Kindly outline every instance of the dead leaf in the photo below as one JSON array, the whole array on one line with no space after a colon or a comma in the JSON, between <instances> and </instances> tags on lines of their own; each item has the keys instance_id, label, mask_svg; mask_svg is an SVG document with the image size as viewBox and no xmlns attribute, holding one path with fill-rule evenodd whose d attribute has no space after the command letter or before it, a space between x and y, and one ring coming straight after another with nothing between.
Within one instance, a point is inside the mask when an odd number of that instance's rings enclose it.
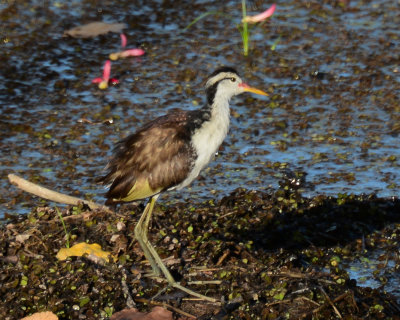
<instances>
[{"instance_id":1,"label":"dead leaf","mask_svg":"<svg viewBox=\"0 0 400 320\"><path fill-rule=\"evenodd\" d=\"M109 262L109 260L110 252L104 251L102 250L100 245L96 243L92 244L88 244L88 243L83 242L75 245L70 248L63 248L59 250L56 257L60 260L64 260L69 257L72 256L83 256L84 254L88 254L89 256L93 256L102 260Z\"/></svg>"},{"instance_id":2,"label":"dead leaf","mask_svg":"<svg viewBox=\"0 0 400 320\"><path fill-rule=\"evenodd\" d=\"M3 256L5 257L1 256L0 258L0 262L1 261L5 263L12 263L14 264L18 262L19 260L18 256L14 255L9 255L11 256Z\"/></svg>"},{"instance_id":3,"label":"dead leaf","mask_svg":"<svg viewBox=\"0 0 400 320\"><path fill-rule=\"evenodd\" d=\"M31 235L27 234L20 234L16 236L16 241L20 243L24 243Z\"/></svg>"},{"instance_id":4,"label":"dead leaf","mask_svg":"<svg viewBox=\"0 0 400 320\"><path fill-rule=\"evenodd\" d=\"M112 315L113 316L109 319L112 320L172 320L172 312L169 311L164 308L158 306L153 308L151 312L147 313L143 313L139 312L136 308L126 309L123 310Z\"/></svg>"},{"instance_id":5,"label":"dead leaf","mask_svg":"<svg viewBox=\"0 0 400 320\"><path fill-rule=\"evenodd\" d=\"M53 313L48 311L46 312L42 312L36 313L26 317L25 317L20 320L58 320L58 317Z\"/></svg>"},{"instance_id":6,"label":"dead leaf","mask_svg":"<svg viewBox=\"0 0 400 320\"><path fill-rule=\"evenodd\" d=\"M64 32L63 36L70 36L76 38L86 38L95 37L99 35L107 34L108 32L121 33L123 29L127 27L127 25L123 23L114 23L96 22L92 22L81 26L75 27Z\"/></svg>"},{"instance_id":7,"label":"dead leaf","mask_svg":"<svg viewBox=\"0 0 400 320\"><path fill-rule=\"evenodd\" d=\"M125 252L128 245L128 240L125 236L116 234L111 237L110 242L112 242L114 243L114 247L113 252L118 254L121 252Z\"/></svg>"}]
</instances>

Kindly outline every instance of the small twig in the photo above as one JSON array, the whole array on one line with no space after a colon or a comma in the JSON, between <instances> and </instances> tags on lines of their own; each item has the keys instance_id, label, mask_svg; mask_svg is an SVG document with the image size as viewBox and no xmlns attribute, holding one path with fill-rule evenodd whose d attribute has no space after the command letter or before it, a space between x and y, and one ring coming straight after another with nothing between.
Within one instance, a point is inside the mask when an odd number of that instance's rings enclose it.
<instances>
[{"instance_id":1,"label":"small twig","mask_svg":"<svg viewBox=\"0 0 400 320\"><path fill-rule=\"evenodd\" d=\"M385 262L383 268L385 269L387 267L389 259L389 254L387 254L386 257Z\"/></svg>"},{"instance_id":2,"label":"small twig","mask_svg":"<svg viewBox=\"0 0 400 320\"><path fill-rule=\"evenodd\" d=\"M354 305L358 313L359 309L357 303L354 296L354 293L351 289L350 294L351 292L351 298Z\"/></svg>"},{"instance_id":3,"label":"small twig","mask_svg":"<svg viewBox=\"0 0 400 320\"><path fill-rule=\"evenodd\" d=\"M35 259L43 259L44 257L45 256L35 253L32 252L26 248L23 249L25 255L29 257L31 257Z\"/></svg>"},{"instance_id":4,"label":"small twig","mask_svg":"<svg viewBox=\"0 0 400 320\"><path fill-rule=\"evenodd\" d=\"M300 294L302 294L306 292L310 291L312 290L308 287L301 289L291 292L291 295Z\"/></svg>"},{"instance_id":5,"label":"small twig","mask_svg":"<svg viewBox=\"0 0 400 320\"><path fill-rule=\"evenodd\" d=\"M91 217L93 213L94 212L82 212L82 213L75 215L65 216L63 217L64 221L77 220L81 219L85 221L89 220ZM54 222L54 220L52 220L48 222Z\"/></svg>"},{"instance_id":6,"label":"small twig","mask_svg":"<svg viewBox=\"0 0 400 320\"><path fill-rule=\"evenodd\" d=\"M341 300L351 293L352 293L352 291L348 291L344 293L335 298L333 301L335 303Z\"/></svg>"},{"instance_id":7,"label":"small twig","mask_svg":"<svg viewBox=\"0 0 400 320\"><path fill-rule=\"evenodd\" d=\"M142 298L137 298L135 299L137 302L144 303L159 306L161 306L171 310L184 316L191 318L196 319L196 317L184 311L172 306L165 303L149 300Z\"/></svg>"},{"instance_id":8,"label":"small twig","mask_svg":"<svg viewBox=\"0 0 400 320\"><path fill-rule=\"evenodd\" d=\"M191 285L200 285L213 284L217 284L217 285L222 283L222 281L220 280L205 280L201 281L199 280L197 281L189 281L188 284Z\"/></svg>"},{"instance_id":9,"label":"small twig","mask_svg":"<svg viewBox=\"0 0 400 320\"><path fill-rule=\"evenodd\" d=\"M330 280L324 279L317 279L318 283L322 283L320 282L327 284L334 285L337 283L335 282Z\"/></svg>"},{"instance_id":10,"label":"small twig","mask_svg":"<svg viewBox=\"0 0 400 320\"><path fill-rule=\"evenodd\" d=\"M284 299L286 300L280 300L269 303L264 306L267 308L274 305L278 304L287 303L291 301L288 299Z\"/></svg>"},{"instance_id":11,"label":"small twig","mask_svg":"<svg viewBox=\"0 0 400 320\"><path fill-rule=\"evenodd\" d=\"M226 217L234 214L238 212L236 211L233 211L229 212L217 218L217 220L218 220L222 219Z\"/></svg>"},{"instance_id":12,"label":"small twig","mask_svg":"<svg viewBox=\"0 0 400 320\"><path fill-rule=\"evenodd\" d=\"M349 291L342 294L337 297L332 301L331 301L322 287L319 287L327 299L330 304L336 303L344 298L348 295L352 293L352 291ZM318 312L328 304L325 302L317 308L308 313L306 313L302 314L301 319L307 318L310 314L314 314ZM341 320L342 318L342 317L339 312L335 306L333 306L334 309L336 314L338 315ZM369 306L365 304L364 306L365 308L369 308ZM357 309L359 308L356 305Z\"/></svg>"},{"instance_id":13,"label":"small twig","mask_svg":"<svg viewBox=\"0 0 400 320\"><path fill-rule=\"evenodd\" d=\"M300 279L309 278L309 276L308 274L298 273L287 271L283 271L278 273L271 272L267 272L267 275L276 277L280 277L282 276L292 278L298 278Z\"/></svg>"},{"instance_id":14,"label":"small twig","mask_svg":"<svg viewBox=\"0 0 400 320\"><path fill-rule=\"evenodd\" d=\"M320 305L320 304L313 300L304 296L302 296L295 299L296 300L305 300L319 307Z\"/></svg>"},{"instance_id":15,"label":"small twig","mask_svg":"<svg viewBox=\"0 0 400 320\"><path fill-rule=\"evenodd\" d=\"M89 206L90 209L94 209L101 208L106 211L113 212L109 208L103 205L90 201L67 195L54 191L36 184L28 181L14 174L9 174L8 177L11 183L24 191L45 199L60 203L72 205L79 205L79 203L83 203Z\"/></svg>"},{"instance_id":16,"label":"small twig","mask_svg":"<svg viewBox=\"0 0 400 320\"><path fill-rule=\"evenodd\" d=\"M127 299L126 304L127 307L130 308L136 307L136 304L133 299L129 291L129 288L126 282L127 276L126 272L124 268L121 269L122 275L121 283L122 289L122 290Z\"/></svg>"},{"instance_id":17,"label":"small twig","mask_svg":"<svg viewBox=\"0 0 400 320\"><path fill-rule=\"evenodd\" d=\"M197 270L197 272L207 272L218 271L222 269L220 268L209 268L202 266L194 266L190 268L193 269ZM193 274L188 274L191 275ZM195 274L197 274L196 272Z\"/></svg>"},{"instance_id":18,"label":"small twig","mask_svg":"<svg viewBox=\"0 0 400 320\"><path fill-rule=\"evenodd\" d=\"M216 264L216 266L220 266L222 263L230 253L230 250L228 249L226 250L225 250L222 256L221 256Z\"/></svg>"},{"instance_id":19,"label":"small twig","mask_svg":"<svg viewBox=\"0 0 400 320\"><path fill-rule=\"evenodd\" d=\"M45 250L48 251L48 248L44 242L39 237L32 233L34 232L34 231L38 231L37 229L33 229L33 231L29 233L31 234L30 235L36 239L39 243L41 243Z\"/></svg>"},{"instance_id":20,"label":"small twig","mask_svg":"<svg viewBox=\"0 0 400 320\"><path fill-rule=\"evenodd\" d=\"M174 258L174 256L172 256L162 259L162 261L166 266L170 266L175 265L181 263L181 259ZM148 260L145 260L141 261L141 264L150 265L149 261ZM184 259L185 263L190 262L194 260L193 258L188 258L190 259Z\"/></svg>"},{"instance_id":21,"label":"small twig","mask_svg":"<svg viewBox=\"0 0 400 320\"><path fill-rule=\"evenodd\" d=\"M340 319L344 319L343 318L340 313L339 311L334 304L328 295L325 291L321 285L319 288L321 291L325 296L327 300L334 310L337 315ZM340 298L342 299L345 295L344 296ZM336 300L338 301L341 299Z\"/></svg>"}]
</instances>

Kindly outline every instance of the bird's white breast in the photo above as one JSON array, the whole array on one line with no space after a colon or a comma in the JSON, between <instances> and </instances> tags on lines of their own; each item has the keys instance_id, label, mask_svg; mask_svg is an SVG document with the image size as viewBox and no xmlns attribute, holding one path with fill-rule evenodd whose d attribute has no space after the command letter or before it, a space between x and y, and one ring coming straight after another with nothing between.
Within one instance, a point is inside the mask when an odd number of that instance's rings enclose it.
<instances>
[{"instance_id":1,"label":"bird's white breast","mask_svg":"<svg viewBox=\"0 0 400 320\"><path fill-rule=\"evenodd\" d=\"M209 121L205 121L201 127L197 129L192 137L192 145L196 151L197 157L195 160L193 168L187 178L175 188L178 190L188 185L198 176L200 172L211 160L226 136L229 128L229 103L227 100L226 103L218 104L218 107L214 107L211 112L211 117Z\"/></svg>"}]
</instances>

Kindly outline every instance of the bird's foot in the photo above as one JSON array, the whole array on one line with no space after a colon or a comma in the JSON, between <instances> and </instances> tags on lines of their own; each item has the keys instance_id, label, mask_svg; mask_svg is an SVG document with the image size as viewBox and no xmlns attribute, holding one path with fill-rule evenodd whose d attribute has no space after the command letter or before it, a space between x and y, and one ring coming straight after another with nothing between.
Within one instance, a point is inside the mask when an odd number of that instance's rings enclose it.
<instances>
[{"instance_id":1,"label":"bird's foot","mask_svg":"<svg viewBox=\"0 0 400 320\"><path fill-rule=\"evenodd\" d=\"M205 296L183 286L177 282L173 282L175 283L170 283L171 286L184 292L192 296L199 298L199 299L209 301L214 303L218 301L217 299Z\"/></svg>"},{"instance_id":2,"label":"bird's foot","mask_svg":"<svg viewBox=\"0 0 400 320\"><path fill-rule=\"evenodd\" d=\"M217 299L208 297L204 295L198 293L181 285L181 284L177 282L172 282L174 283L169 283L169 286L180 290L192 296L199 298L200 300L204 300L209 301L215 303L219 301ZM148 273L143 276L148 277L156 280L161 282L166 280L167 279L163 278L157 276L153 273ZM151 298L151 300L153 300L163 293L168 289L168 285L166 287L160 290L156 295ZM210 282L204 281L204 283L202 282L201 284L215 284L215 282L211 281ZM196 282L196 284L200 284L199 282Z\"/></svg>"},{"instance_id":3,"label":"bird's foot","mask_svg":"<svg viewBox=\"0 0 400 320\"><path fill-rule=\"evenodd\" d=\"M144 273L143 276L147 278L150 278L159 282L165 282L165 279L158 274L153 271L149 271L151 272Z\"/></svg>"}]
</instances>

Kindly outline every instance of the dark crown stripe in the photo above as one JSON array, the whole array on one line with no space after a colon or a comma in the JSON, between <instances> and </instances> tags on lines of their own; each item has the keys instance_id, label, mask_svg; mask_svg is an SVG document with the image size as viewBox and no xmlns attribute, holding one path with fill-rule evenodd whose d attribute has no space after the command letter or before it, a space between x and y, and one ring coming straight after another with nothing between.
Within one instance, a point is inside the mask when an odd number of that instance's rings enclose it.
<instances>
[{"instance_id":1,"label":"dark crown stripe","mask_svg":"<svg viewBox=\"0 0 400 320\"><path fill-rule=\"evenodd\" d=\"M222 67L221 67L214 71L209 77L210 78L211 78L217 75L218 74L223 72L228 73L233 73L239 76L238 72L233 68L231 67L224 66Z\"/></svg>"}]
</instances>

